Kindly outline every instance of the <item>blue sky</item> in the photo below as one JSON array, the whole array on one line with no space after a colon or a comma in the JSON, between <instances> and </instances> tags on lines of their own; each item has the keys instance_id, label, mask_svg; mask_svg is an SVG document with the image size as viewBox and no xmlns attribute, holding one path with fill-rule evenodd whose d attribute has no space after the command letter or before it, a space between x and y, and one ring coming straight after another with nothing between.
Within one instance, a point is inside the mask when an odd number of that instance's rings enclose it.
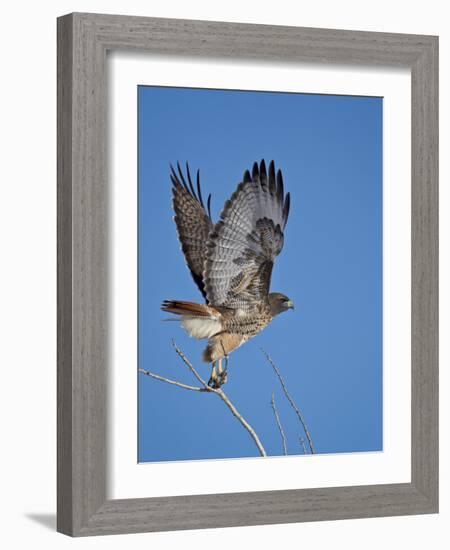
<instances>
[{"instance_id":1,"label":"blue sky","mask_svg":"<svg viewBox=\"0 0 450 550\"><path fill-rule=\"evenodd\" d=\"M175 354L170 342L173 337L205 378L209 378L210 366L200 361L205 342L190 339L177 323L161 321L168 316L159 310L162 299L180 299L203 302L185 266L172 218L169 164L188 161L193 172L199 167L204 196L211 192L213 220L217 220L225 200L233 193L244 171L262 158L282 169L286 190L291 193L291 213L285 232L285 244L273 270L271 290L283 292L295 301L295 309L277 317L270 326L231 355L229 380L224 389L245 418L253 425L269 455L282 455L281 440L269 402L273 391L287 438L289 454L303 454L298 438L303 435L296 416L286 401L274 373L259 350L264 347L275 360L308 425L317 453L377 451L382 449L382 98L366 97L191 89L139 86L138 90L139 154L139 367L188 383L196 382ZM188 392L138 374L139 408L138 461L186 460L259 456L254 443L216 395Z\"/></svg>"}]
</instances>

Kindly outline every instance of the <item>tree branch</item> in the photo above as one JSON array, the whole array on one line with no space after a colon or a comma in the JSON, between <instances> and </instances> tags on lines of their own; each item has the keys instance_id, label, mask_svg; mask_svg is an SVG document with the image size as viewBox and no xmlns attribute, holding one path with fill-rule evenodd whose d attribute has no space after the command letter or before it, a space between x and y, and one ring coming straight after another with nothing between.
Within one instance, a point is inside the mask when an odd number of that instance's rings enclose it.
<instances>
[{"instance_id":1,"label":"tree branch","mask_svg":"<svg viewBox=\"0 0 450 550\"><path fill-rule=\"evenodd\" d=\"M211 389L213 393L215 393L219 396L229 409L231 412L248 432L254 441L258 449L261 456L268 456L258 436L252 427L243 417L237 410L226 394L224 393L222 389Z\"/></svg>"},{"instance_id":2,"label":"tree branch","mask_svg":"<svg viewBox=\"0 0 450 550\"><path fill-rule=\"evenodd\" d=\"M302 426L304 431L307 438L310 449L311 454L314 454L314 449L311 437L305 421L302 414L290 395L287 389L286 385L282 376L278 368L275 364L272 359L265 350L262 348L260 349L272 367L277 376L279 380L285 395L288 401L295 412Z\"/></svg>"},{"instance_id":3,"label":"tree branch","mask_svg":"<svg viewBox=\"0 0 450 550\"><path fill-rule=\"evenodd\" d=\"M187 358L184 354L177 346L175 342L176 341L172 339L172 344L176 352L191 372L205 389L207 391L209 391L213 389L208 386L208 385L202 378Z\"/></svg>"},{"instance_id":4,"label":"tree branch","mask_svg":"<svg viewBox=\"0 0 450 550\"><path fill-rule=\"evenodd\" d=\"M303 450L304 455L305 454L307 454L306 446L305 445L305 441L303 437L299 437L299 440Z\"/></svg>"},{"instance_id":5,"label":"tree branch","mask_svg":"<svg viewBox=\"0 0 450 550\"><path fill-rule=\"evenodd\" d=\"M268 456L258 436L253 428L239 412L229 398L221 388L214 388L210 387L193 366L184 354L177 346L174 340L172 340L172 344L176 352L183 362L201 385L200 387L192 386L173 380L163 377L159 375L143 369L138 369L141 373L157 380L188 390L216 394L225 404L233 415L247 431L257 447L261 456Z\"/></svg>"},{"instance_id":6,"label":"tree branch","mask_svg":"<svg viewBox=\"0 0 450 550\"><path fill-rule=\"evenodd\" d=\"M177 386L181 388L194 391L198 391L202 392L205 391L203 387L198 387L187 385L183 383L166 378L146 370L140 368L139 371L140 372L145 375L153 378L160 381Z\"/></svg>"},{"instance_id":7,"label":"tree branch","mask_svg":"<svg viewBox=\"0 0 450 550\"><path fill-rule=\"evenodd\" d=\"M274 393L272 393L271 404L272 408L280 434L282 439L283 451L284 455L288 454L285 434L281 423L278 411L276 407L275 402Z\"/></svg>"}]
</instances>

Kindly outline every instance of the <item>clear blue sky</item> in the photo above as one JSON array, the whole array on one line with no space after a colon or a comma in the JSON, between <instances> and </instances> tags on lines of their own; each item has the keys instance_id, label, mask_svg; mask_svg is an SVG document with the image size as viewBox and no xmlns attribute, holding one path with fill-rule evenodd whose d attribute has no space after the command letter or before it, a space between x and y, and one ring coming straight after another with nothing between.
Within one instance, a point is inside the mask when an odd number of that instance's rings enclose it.
<instances>
[{"instance_id":1,"label":"clear blue sky","mask_svg":"<svg viewBox=\"0 0 450 550\"><path fill-rule=\"evenodd\" d=\"M203 302L185 265L172 218L169 164L188 161L193 172L200 167L203 195L211 192L213 219L217 220L225 200L231 195L246 169L264 157L282 169L286 190L291 192L291 213L285 232L285 246L275 264L270 290L283 292L294 300L296 308L277 317L270 326L231 355L229 380L224 389L247 420L255 427L269 455L282 455L280 436L269 404L273 390L288 440L288 454L302 454L298 439L303 432L283 395L273 372L259 350L262 346L273 356L307 422L317 453L331 453L382 450L382 98L190 89L140 86L138 90L139 148L139 367L188 383L195 382L175 354L170 342L173 337L205 378L209 378L210 366L200 361L205 341L192 340L176 323L161 321L168 316L159 310L162 299L180 299ZM138 461L184 460L258 456L257 450L249 436L215 395L190 392L139 375L139 436Z\"/></svg>"}]
</instances>

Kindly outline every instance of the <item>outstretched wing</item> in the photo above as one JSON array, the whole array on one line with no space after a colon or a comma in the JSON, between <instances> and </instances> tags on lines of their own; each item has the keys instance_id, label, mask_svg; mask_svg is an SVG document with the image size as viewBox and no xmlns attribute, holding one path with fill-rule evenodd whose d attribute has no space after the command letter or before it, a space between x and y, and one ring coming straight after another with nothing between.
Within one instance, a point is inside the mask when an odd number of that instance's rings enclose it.
<instances>
[{"instance_id":1,"label":"outstretched wing","mask_svg":"<svg viewBox=\"0 0 450 550\"><path fill-rule=\"evenodd\" d=\"M247 171L230 199L226 203L220 219L213 232L209 235L204 275L206 297L209 304L237 309L247 313L258 307L262 301L267 301L272 270L275 258L282 250L284 238L283 232L288 218L290 202L290 194L284 195L282 175L280 169L275 175L275 167L272 160L267 174L264 159L259 166L255 163L251 174Z\"/></svg>"},{"instance_id":2,"label":"outstretched wing","mask_svg":"<svg viewBox=\"0 0 450 550\"><path fill-rule=\"evenodd\" d=\"M203 274L206 251L205 247L208 236L213 227L211 219L210 206L211 195L208 196L206 209L203 200L200 184L199 170L196 176L196 190L193 185L188 164L186 164L186 180L178 162L177 164L178 174L171 165L170 177L173 184L173 207L175 214L174 218L181 247L188 267L194 280L206 300L206 294L204 289Z\"/></svg>"}]
</instances>

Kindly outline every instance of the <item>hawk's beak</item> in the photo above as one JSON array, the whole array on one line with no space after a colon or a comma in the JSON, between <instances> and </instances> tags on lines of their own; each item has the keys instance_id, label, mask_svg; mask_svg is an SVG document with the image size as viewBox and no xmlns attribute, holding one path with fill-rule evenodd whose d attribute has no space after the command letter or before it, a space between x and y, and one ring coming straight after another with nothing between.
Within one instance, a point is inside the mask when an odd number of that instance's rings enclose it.
<instances>
[{"instance_id":1,"label":"hawk's beak","mask_svg":"<svg viewBox=\"0 0 450 550\"><path fill-rule=\"evenodd\" d=\"M294 304L292 300L288 300L287 303L288 308L290 309L294 309Z\"/></svg>"}]
</instances>

